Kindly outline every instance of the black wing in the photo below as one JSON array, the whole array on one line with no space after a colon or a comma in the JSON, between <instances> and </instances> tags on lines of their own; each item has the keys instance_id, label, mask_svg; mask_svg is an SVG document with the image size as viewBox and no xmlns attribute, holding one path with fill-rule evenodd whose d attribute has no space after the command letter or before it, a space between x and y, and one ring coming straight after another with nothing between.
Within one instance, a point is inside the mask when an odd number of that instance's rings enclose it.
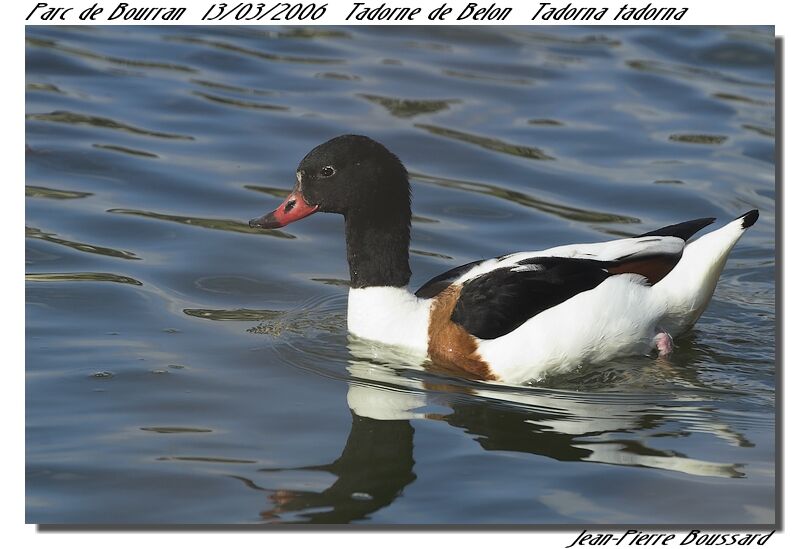
<instances>
[{"instance_id":1,"label":"black wing","mask_svg":"<svg viewBox=\"0 0 800 549\"><path fill-rule=\"evenodd\" d=\"M612 261L605 261L582 258L548 257L536 257L520 260L514 264L498 268L469 280L462 285L460 295L450 319L460 325L471 334L482 339L493 339L509 333L534 316L569 299L578 294L594 288L611 276L628 273L637 274L644 277L644 283L655 284L670 272L682 257L682 251L674 252L630 254Z\"/></svg>"},{"instance_id":2,"label":"black wing","mask_svg":"<svg viewBox=\"0 0 800 549\"><path fill-rule=\"evenodd\" d=\"M465 282L451 317L452 321L462 326L467 332L481 339L493 339L509 333L537 314L563 302L582 292L593 289L612 274L608 272L609 262L572 258L544 257L526 260L526 264L500 268Z\"/></svg>"}]
</instances>

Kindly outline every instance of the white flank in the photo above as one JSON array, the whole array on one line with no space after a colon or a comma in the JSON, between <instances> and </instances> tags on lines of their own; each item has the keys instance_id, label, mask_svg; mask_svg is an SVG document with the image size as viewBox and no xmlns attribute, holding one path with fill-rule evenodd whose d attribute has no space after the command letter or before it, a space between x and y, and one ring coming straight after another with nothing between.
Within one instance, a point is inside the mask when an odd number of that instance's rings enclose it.
<instances>
[{"instance_id":1,"label":"white flank","mask_svg":"<svg viewBox=\"0 0 800 549\"><path fill-rule=\"evenodd\" d=\"M400 345L427 353L429 316L432 299L420 299L404 288L388 287L370 287L368 288L353 288L349 291L348 314L348 331L360 337L395 345Z\"/></svg>"},{"instance_id":2,"label":"white flank","mask_svg":"<svg viewBox=\"0 0 800 549\"><path fill-rule=\"evenodd\" d=\"M647 354L652 348L656 326L665 313L665 304L660 300L652 298L651 287L645 285L643 276L624 274L609 278L592 290L580 293L564 302L533 317L511 333L492 340L481 340L477 351L503 382L518 383L539 379L548 374L568 371L586 363L603 362L622 355Z\"/></svg>"}]
</instances>

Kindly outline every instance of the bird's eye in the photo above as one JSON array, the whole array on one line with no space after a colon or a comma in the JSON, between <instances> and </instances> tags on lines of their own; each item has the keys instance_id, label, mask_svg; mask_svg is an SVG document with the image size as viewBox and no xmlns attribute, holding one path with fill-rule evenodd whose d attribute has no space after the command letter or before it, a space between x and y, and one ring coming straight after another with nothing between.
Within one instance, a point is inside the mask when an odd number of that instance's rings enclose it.
<instances>
[{"instance_id":1,"label":"bird's eye","mask_svg":"<svg viewBox=\"0 0 800 549\"><path fill-rule=\"evenodd\" d=\"M331 166L326 166L321 169L319 173L320 177L326 178L330 177L335 174L336 170Z\"/></svg>"}]
</instances>

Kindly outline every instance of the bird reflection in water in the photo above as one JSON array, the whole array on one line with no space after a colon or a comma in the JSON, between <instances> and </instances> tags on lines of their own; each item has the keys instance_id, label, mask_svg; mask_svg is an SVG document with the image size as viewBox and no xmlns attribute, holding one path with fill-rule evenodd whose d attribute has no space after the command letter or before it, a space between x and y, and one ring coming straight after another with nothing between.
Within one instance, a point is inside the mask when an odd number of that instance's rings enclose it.
<instances>
[{"instance_id":1,"label":"bird reflection in water","mask_svg":"<svg viewBox=\"0 0 800 549\"><path fill-rule=\"evenodd\" d=\"M260 516L267 522L296 522L326 524L347 524L367 517L379 509L391 504L416 477L413 471L413 428L408 420L377 420L352 413L352 423L350 433L340 457L331 463L295 468L266 468L258 470L265 473L284 472L289 470L327 472L337 477L330 487L320 492L282 489L268 490L247 479L238 477L250 487L268 492L270 507L260 512ZM296 516L295 520L286 517Z\"/></svg>"},{"instance_id":2,"label":"bird reflection in water","mask_svg":"<svg viewBox=\"0 0 800 549\"><path fill-rule=\"evenodd\" d=\"M653 468L693 475L728 478L743 477L742 465L696 460L675 451L652 448L646 444L647 435L635 435L681 418L681 432L658 433L663 436L685 436L690 431L709 432L735 446L748 446L752 443L713 416L713 410L695 403L685 406L670 399L668 406L660 407L651 394L587 393L535 387L510 387L448 378L422 370L396 369L388 364L409 364L413 357L395 356L351 336L347 402L353 417L350 432L340 457L331 463L293 468L265 468L258 471L267 474L297 471L329 473L337 478L327 489L316 491L265 488L248 478L236 477L251 488L266 492L269 506L259 513L265 522L344 524L366 519L377 511L392 504L417 477L414 471L414 421L442 421L467 433L486 451L524 452L560 461L587 462ZM653 367L671 369L669 364L656 362Z\"/></svg>"}]
</instances>

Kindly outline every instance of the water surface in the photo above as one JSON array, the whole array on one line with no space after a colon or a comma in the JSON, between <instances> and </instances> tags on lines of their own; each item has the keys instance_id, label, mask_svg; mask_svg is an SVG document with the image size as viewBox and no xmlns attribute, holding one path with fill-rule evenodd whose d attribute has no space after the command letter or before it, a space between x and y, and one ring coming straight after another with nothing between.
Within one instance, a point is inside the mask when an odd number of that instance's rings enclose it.
<instances>
[{"instance_id":1,"label":"water surface","mask_svg":"<svg viewBox=\"0 0 800 549\"><path fill-rule=\"evenodd\" d=\"M381 524L769 523L775 521L774 42L773 28L503 28L27 27L26 132L26 289L27 521L41 523L336 523ZM276 232L251 231L245 221L275 207L293 185L295 165L312 146L341 133L364 133L388 145L412 172L414 207L412 254L413 287L456 264L509 252L637 234L682 220L710 216L726 221L756 207L762 216L733 251L708 311L669 360L633 357L525 386L488 385L409 368L402 356L348 337L345 329L347 274L341 217L318 215Z\"/></svg>"}]
</instances>

